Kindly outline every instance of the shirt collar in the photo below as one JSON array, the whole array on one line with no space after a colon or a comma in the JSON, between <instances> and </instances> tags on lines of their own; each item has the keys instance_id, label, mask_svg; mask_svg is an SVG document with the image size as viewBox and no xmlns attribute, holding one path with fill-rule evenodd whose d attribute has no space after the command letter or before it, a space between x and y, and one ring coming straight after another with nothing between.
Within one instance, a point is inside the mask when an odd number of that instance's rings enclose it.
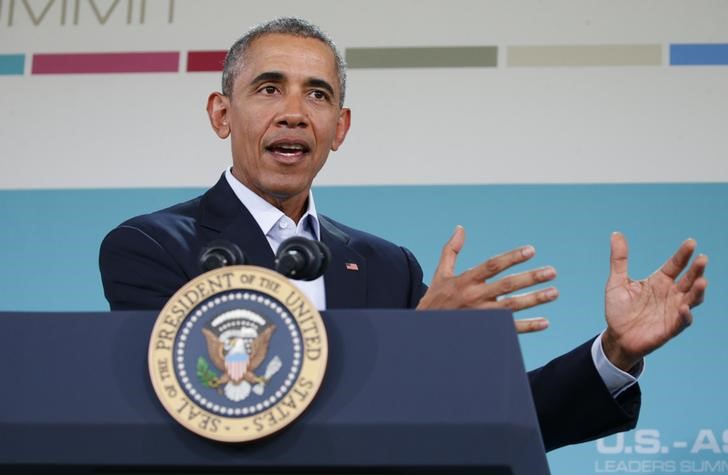
<instances>
[{"instance_id":1,"label":"shirt collar","mask_svg":"<svg viewBox=\"0 0 728 475\"><path fill-rule=\"evenodd\" d=\"M267 235L275 224L284 216L284 213L248 188L232 175L231 168L225 169L225 178L239 200L248 210L256 221L263 233ZM299 229L308 223L317 240L320 240L320 225L316 210L313 194L309 191L308 203L308 207L298 224Z\"/></svg>"}]
</instances>

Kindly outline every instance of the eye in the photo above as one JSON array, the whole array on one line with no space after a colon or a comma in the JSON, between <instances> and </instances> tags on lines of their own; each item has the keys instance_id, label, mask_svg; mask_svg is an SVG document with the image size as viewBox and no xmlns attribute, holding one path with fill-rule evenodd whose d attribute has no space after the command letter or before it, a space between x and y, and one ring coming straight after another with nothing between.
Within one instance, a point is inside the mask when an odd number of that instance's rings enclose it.
<instances>
[{"instance_id":1,"label":"eye","mask_svg":"<svg viewBox=\"0 0 728 475\"><path fill-rule=\"evenodd\" d=\"M329 96L325 91L321 90L314 90L310 92L310 96L317 100L323 101L327 101L329 100Z\"/></svg>"},{"instance_id":2,"label":"eye","mask_svg":"<svg viewBox=\"0 0 728 475\"><path fill-rule=\"evenodd\" d=\"M272 95L276 93L277 92L277 88L275 86L271 85L266 85L259 89L259 92L261 92L266 95Z\"/></svg>"}]
</instances>

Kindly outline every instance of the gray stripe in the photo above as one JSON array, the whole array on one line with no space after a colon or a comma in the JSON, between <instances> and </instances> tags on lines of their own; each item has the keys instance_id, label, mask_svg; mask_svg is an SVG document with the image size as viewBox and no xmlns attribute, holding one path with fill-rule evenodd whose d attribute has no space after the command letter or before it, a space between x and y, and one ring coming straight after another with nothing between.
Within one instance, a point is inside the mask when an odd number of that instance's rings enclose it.
<instances>
[{"instance_id":1,"label":"gray stripe","mask_svg":"<svg viewBox=\"0 0 728 475\"><path fill-rule=\"evenodd\" d=\"M497 46L468 46L466 47L412 47L390 48L346 48L346 58L349 68L439 68L462 67L497 67Z\"/></svg>"},{"instance_id":2,"label":"gray stripe","mask_svg":"<svg viewBox=\"0 0 728 475\"><path fill-rule=\"evenodd\" d=\"M511 67L536 66L639 66L644 65L653 66L662 65L662 45L651 44L649 45L573 45L551 46L508 46L507 51L507 65Z\"/></svg>"}]
</instances>

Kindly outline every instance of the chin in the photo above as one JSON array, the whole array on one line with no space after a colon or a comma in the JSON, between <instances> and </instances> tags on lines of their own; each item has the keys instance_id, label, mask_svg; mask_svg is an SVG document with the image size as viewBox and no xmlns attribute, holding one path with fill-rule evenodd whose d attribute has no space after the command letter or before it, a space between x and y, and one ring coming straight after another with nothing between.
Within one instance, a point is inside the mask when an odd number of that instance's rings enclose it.
<instances>
[{"instance_id":1,"label":"chin","mask_svg":"<svg viewBox=\"0 0 728 475\"><path fill-rule=\"evenodd\" d=\"M304 193L308 194L310 187L305 184L298 183L294 184L287 183L287 184L277 183L263 188L266 192L277 200L282 201Z\"/></svg>"}]
</instances>

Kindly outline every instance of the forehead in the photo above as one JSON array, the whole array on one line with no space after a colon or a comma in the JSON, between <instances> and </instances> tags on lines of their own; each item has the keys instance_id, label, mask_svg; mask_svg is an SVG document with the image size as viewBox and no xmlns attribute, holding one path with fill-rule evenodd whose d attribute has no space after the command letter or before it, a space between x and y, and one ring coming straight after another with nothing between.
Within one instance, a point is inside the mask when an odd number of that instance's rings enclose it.
<instances>
[{"instance_id":1,"label":"forehead","mask_svg":"<svg viewBox=\"0 0 728 475\"><path fill-rule=\"evenodd\" d=\"M307 79L312 78L324 79L338 89L337 69L334 55L327 44L315 38L308 38L282 34L267 34L252 41L243 59L243 68L240 72L239 80L249 80L264 72L274 71L282 73L288 78L292 80L299 78Z\"/></svg>"}]
</instances>

